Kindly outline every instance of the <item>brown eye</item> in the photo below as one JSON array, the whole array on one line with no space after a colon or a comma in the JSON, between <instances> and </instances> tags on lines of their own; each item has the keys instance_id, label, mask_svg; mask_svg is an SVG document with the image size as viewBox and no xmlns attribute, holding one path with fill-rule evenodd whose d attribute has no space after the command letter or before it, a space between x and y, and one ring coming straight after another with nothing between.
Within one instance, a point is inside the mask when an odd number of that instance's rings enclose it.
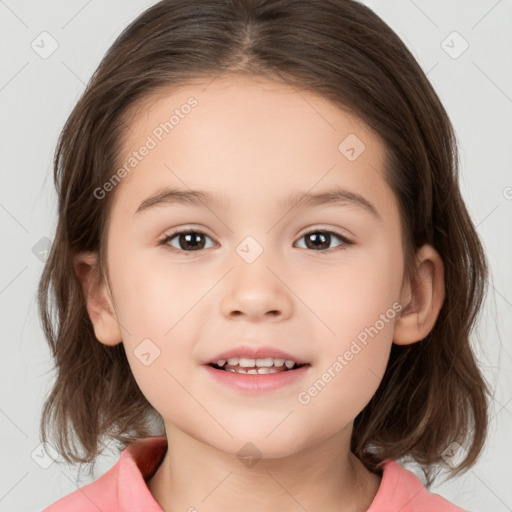
<instances>
[{"instance_id":1,"label":"brown eye","mask_svg":"<svg viewBox=\"0 0 512 512\"><path fill-rule=\"evenodd\" d=\"M169 245L179 251L190 252L205 249L205 238L211 239L209 236L202 232L198 231L183 231L179 232L176 232L165 237L160 244L165 245ZM177 240L177 247L169 242L175 239Z\"/></svg>"},{"instance_id":2,"label":"brown eye","mask_svg":"<svg viewBox=\"0 0 512 512\"><path fill-rule=\"evenodd\" d=\"M317 231L312 231L303 235L300 239L306 239L305 248L310 249L317 251L324 251L329 250L333 239L334 238L341 240L341 243L334 247L333 248L346 245L350 245L352 242L345 237L338 233L332 231L322 230L315 230Z\"/></svg>"}]
</instances>

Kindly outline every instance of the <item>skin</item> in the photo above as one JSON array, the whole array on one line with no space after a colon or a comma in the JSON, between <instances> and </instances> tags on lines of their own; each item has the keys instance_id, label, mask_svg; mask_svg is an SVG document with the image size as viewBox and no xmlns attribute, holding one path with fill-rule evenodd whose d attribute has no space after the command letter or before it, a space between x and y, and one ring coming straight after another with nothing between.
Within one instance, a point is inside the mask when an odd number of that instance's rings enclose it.
<instances>
[{"instance_id":1,"label":"skin","mask_svg":"<svg viewBox=\"0 0 512 512\"><path fill-rule=\"evenodd\" d=\"M227 77L192 84L151 97L132 111L120 161L124 161L168 115L194 95L199 104L121 181L116 190L109 225L107 255L109 279L95 286L93 278L97 254L81 253L75 259L76 270L83 284L88 310L98 341L110 346L123 342L132 371L143 393L164 419L169 449L147 486L163 510L235 511L242 505L246 511L317 510L366 511L378 490L381 477L368 471L349 449L354 419L376 392L387 364L392 343L409 344L423 339L432 329L444 299L443 264L437 252L427 244L418 251L416 280L405 277L400 221L396 197L384 179L385 148L375 133L359 119L313 93L254 78ZM201 365L210 358L243 342L255 345L269 344L311 362L305 377L279 390L250 395L216 384ZM403 308L308 404L300 404L296 396L311 386L348 348L357 335L373 324L396 302ZM135 214L141 202L165 185L225 193L225 208L166 204ZM350 202L308 208L279 206L292 190L319 192L336 186L358 193L374 205L381 219ZM202 250L185 252L178 236L164 246L157 243L176 228L204 231ZM354 242L347 246L334 235L322 251L306 245L308 232L336 230ZM251 235L264 251L254 262L248 263L235 251L242 240ZM365 151L351 162L337 148L350 133L365 143ZM161 351L159 357L146 367L133 352L146 337ZM263 454L255 465L247 468L236 454L249 441Z\"/></svg>"}]
</instances>

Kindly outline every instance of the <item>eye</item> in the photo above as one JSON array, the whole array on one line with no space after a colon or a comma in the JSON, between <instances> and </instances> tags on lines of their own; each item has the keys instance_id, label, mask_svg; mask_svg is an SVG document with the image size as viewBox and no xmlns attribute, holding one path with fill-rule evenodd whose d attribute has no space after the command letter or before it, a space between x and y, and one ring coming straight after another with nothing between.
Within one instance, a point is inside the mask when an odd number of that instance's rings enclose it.
<instances>
[{"instance_id":1,"label":"eye","mask_svg":"<svg viewBox=\"0 0 512 512\"><path fill-rule=\"evenodd\" d=\"M314 249L316 252L322 251L326 251L331 243L333 236L341 241L341 243L334 247L339 247L343 250L343 246L352 245L353 242L341 234L334 231L318 229L320 230L311 231L303 235L300 239L306 239L306 248Z\"/></svg>"},{"instance_id":2,"label":"eye","mask_svg":"<svg viewBox=\"0 0 512 512\"><path fill-rule=\"evenodd\" d=\"M189 252L195 251L207 248L204 243L204 237L212 239L202 231L192 230L181 230L168 235L159 243L162 245L169 245L178 251ZM178 247L168 243L175 238L177 238Z\"/></svg>"},{"instance_id":3,"label":"eye","mask_svg":"<svg viewBox=\"0 0 512 512\"><path fill-rule=\"evenodd\" d=\"M185 252L191 252L206 249L204 238L212 239L202 231L196 230L182 230L166 235L159 244L169 246L178 251ZM354 243L341 234L334 231L318 229L305 234L299 239L306 239L305 249L312 249L318 252L324 252L328 250L333 238L337 238L342 242L333 248L351 245ZM178 247L169 242L177 240ZM215 246L214 242L210 247Z\"/></svg>"}]
</instances>

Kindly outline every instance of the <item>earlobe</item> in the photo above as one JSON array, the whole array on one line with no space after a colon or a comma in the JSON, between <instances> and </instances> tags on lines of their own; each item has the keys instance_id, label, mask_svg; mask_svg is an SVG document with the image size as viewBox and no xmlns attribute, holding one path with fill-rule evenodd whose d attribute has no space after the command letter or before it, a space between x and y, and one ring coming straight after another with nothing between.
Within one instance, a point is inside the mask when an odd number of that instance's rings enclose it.
<instances>
[{"instance_id":1,"label":"earlobe","mask_svg":"<svg viewBox=\"0 0 512 512\"><path fill-rule=\"evenodd\" d=\"M96 338L103 344L113 346L119 344L122 340L122 335L113 304L107 285L104 279L99 279L97 271L97 254L89 252L82 252L73 257L73 265L75 273L81 284L89 317L93 326Z\"/></svg>"},{"instance_id":2,"label":"earlobe","mask_svg":"<svg viewBox=\"0 0 512 512\"><path fill-rule=\"evenodd\" d=\"M396 322L393 337L393 343L400 345L406 345L422 340L430 333L434 326L444 301L445 294L444 271L444 266L441 258L437 251L430 245L426 244L417 251L416 259L417 263L415 275L406 283L402 292L403 308Z\"/></svg>"}]
</instances>

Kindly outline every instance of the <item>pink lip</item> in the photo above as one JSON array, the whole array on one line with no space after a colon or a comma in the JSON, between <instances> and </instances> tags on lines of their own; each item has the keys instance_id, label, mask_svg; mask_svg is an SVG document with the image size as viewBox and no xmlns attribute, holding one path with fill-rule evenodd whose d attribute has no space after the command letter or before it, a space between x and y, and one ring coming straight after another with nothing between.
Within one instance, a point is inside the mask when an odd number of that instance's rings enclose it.
<instances>
[{"instance_id":1,"label":"pink lip","mask_svg":"<svg viewBox=\"0 0 512 512\"><path fill-rule=\"evenodd\" d=\"M219 359L227 359L236 357L241 358L260 359L271 358L291 360L300 365L308 363L309 362L295 356L282 351L270 346L258 346L240 345L217 355L204 363L207 365L211 363L216 364ZM268 375L278 375L276 374L265 374Z\"/></svg>"},{"instance_id":2,"label":"pink lip","mask_svg":"<svg viewBox=\"0 0 512 512\"><path fill-rule=\"evenodd\" d=\"M271 374L243 374L216 369L206 364L204 367L213 378L218 382L240 391L255 393L274 390L290 384L296 381L305 375L310 367L309 363L294 370L290 370Z\"/></svg>"}]
</instances>

